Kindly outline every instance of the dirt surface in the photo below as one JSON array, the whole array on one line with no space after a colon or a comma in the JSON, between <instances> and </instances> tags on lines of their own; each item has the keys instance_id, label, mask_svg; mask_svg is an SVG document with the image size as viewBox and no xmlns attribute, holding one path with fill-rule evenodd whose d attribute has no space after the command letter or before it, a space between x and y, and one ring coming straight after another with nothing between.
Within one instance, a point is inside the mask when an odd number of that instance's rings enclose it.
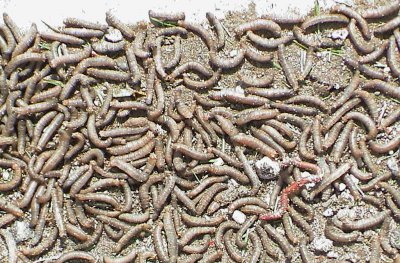
<instances>
[{"instance_id":1,"label":"dirt surface","mask_svg":"<svg viewBox=\"0 0 400 263\"><path fill-rule=\"evenodd\" d=\"M195 99L199 95L207 102L217 105L233 116L230 121L244 134L256 138L252 129L270 125L265 119L255 119L242 125L237 124L239 117L250 108L261 110L279 108L280 113L291 112L291 107L317 110L316 114L293 113L308 127L320 117L322 127L341 108L333 109L358 70L343 61L348 58L358 61L363 54L355 48L347 33L347 23L326 23L307 29L306 34L318 41L332 40L332 34L343 33L346 37L333 41L334 47L312 47L312 68L302 81L309 47L295 39L284 43L284 63L278 57L277 48L263 48L253 43L246 33L241 37L235 36L235 28L244 23L257 19L255 7L250 5L248 11L228 12L222 22L226 44L217 53L219 57L227 59L236 57L245 45L264 55L272 55L271 61L264 63L255 62L246 57L235 67L224 69L218 81L208 88L198 89L186 87L183 76L204 81L209 79L195 70L189 70L170 81L157 72L165 98L162 115L174 120L172 126L159 117L151 118L149 113L157 108L160 95L156 93L146 110L111 108L118 113L105 125L98 125L97 133L127 126L129 120L145 117L147 122L134 128L146 126L154 136L149 143L156 141L161 142L164 160L168 159L168 150L174 130L178 129L179 137L171 145L186 144L196 153L207 154L213 146L223 151L243 165L235 149L245 149L245 156L250 167L260 180L259 188L254 194L255 182L241 183L228 173L214 174L211 170L196 175L195 169L202 166L233 166L214 155L206 160L198 160L189 154L175 150L172 164L148 168L156 149L150 151L141 158L126 162L143 172L150 168L145 181L160 175L164 178L147 189L150 199L147 210L143 208L143 197L138 193L145 183L132 178L112 162L122 156L110 154L109 146L96 147L86 123L69 131L66 119L52 136L42 151L35 150L31 136L27 136L24 152L18 153L22 132L16 128L22 120L28 120L35 126L46 112L63 110L54 108L18 118L11 133L6 132L11 113L1 107L1 139L13 138L18 141L1 146L0 161L18 158L17 163L22 163L22 182L9 191L2 191L0 207L1 236L11 233L15 240L20 262L53 262L64 253L79 250L86 251L97 262L105 262L105 256L118 257L126 255L135 249L140 256L148 252L155 254L149 262L168 262L155 247L154 236L156 225L164 221L162 248L168 257L173 256L171 240L165 226L169 212L172 216L178 244L193 226L181 219L183 213L209 220L222 216L224 221L235 222L228 206L240 198L255 197L264 202L266 207L238 207L248 220L255 220L240 238L246 245L241 249L235 244L239 227L247 223L240 222L238 227L229 227L224 235L234 234L231 245L217 242L215 232L219 232L221 224L213 225L212 233L191 238L187 246L179 246L177 262L205 262L209 255L221 251L221 262L235 262L235 256L245 262L397 262L400 246L398 181L399 143L389 151L380 154L371 149L372 142L382 145L399 139L399 118L387 127L382 127L382 121L399 108L398 77L393 69L398 65L400 39L396 39L394 66L388 65L387 50L377 59L367 64L375 72L381 72L384 82L395 87L397 96L372 89L363 89L373 78L360 68L360 81L356 90L366 90L378 112L377 118L371 117L371 104L363 100L349 111L358 112L370 119L379 132L367 141L367 149L358 160L346 142L339 160L334 159L337 144L343 136L342 132L333 145L317 154L313 135L309 134L304 150L316 157L306 159L298 148L305 129L288 121L280 120L280 124L293 133L292 137L279 131L286 140L297 142L293 149L284 149L284 155L271 158L281 169L277 177L270 174L271 164L266 164L258 170L257 165L264 156L260 149L266 142L257 141L258 146L249 146L229 135L213 112L213 107ZM116 176L124 174L120 181L127 183L129 191L119 185L94 191L113 198L121 207L126 204L126 191L132 198L132 204L126 212L106 201L83 201L85 215L94 222L90 228L71 220L66 203L71 201L73 207L77 208L77 198L58 176L54 179L39 170L33 172L45 179L21 214L6 223L7 207L2 201L21 207L21 200L28 195L28 164L33 157L39 158L46 152L59 149L61 144L60 137L63 130L70 134L80 133L85 139L80 151L69 160L62 158L52 170L61 172L64 166L71 165L70 177L81 166L100 167ZM66 106L72 120L78 118L85 112L96 115L96 122L101 123L106 117L98 116L109 92L113 93L113 102L134 101L144 103L149 88L148 75L154 60L136 57L141 75L140 82L118 81L97 78L97 83L86 86L79 84L69 98L56 102ZM115 248L122 236L113 239L104 229L95 244L88 246L68 232L64 238L60 236L39 255L29 255L27 247L36 247L31 243L39 234L34 212L48 208L43 235L39 244L45 245L52 233L60 228L55 204L58 200L61 208L62 222L81 228L87 237L93 237L97 228L106 226L125 235L129 230L142 223L149 228L132 236L117 254ZM244 84L239 75L255 80L273 75L273 82L261 88L265 90L294 90L284 69L286 62L300 88L289 96L269 99L264 105L246 105L228 97L216 99L215 93L246 97L250 95L249 86ZM188 30L187 35L181 37L181 57L179 65L195 61L214 74L219 68L210 59L209 49L199 36ZM190 198L194 205L207 201L207 195L213 195L203 212L192 213L174 192L168 193L168 182L174 176L175 186L189 194L191 190L209 178L225 177L223 190L211 193L207 191L219 183L211 184ZM58 85L64 90L79 61L60 66L67 72L65 79L54 69L36 84L34 95ZM372 177L361 181L350 170L330 184L311 201L309 194L340 167L348 163ZM149 46L154 59L157 34L168 24L142 24L130 26L136 32L148 30L143 47ZM174 44L178 37L174 35L162 38L161 61L164 66L174 58ZM333 224L338 232L359 233L355 241L344 243L328 238L325 229ZM135 75L127 63L124 50L103 54L117 61L117 66L107 68ZM346 229L343 224L356 225L358 220L376 218L382 213L387 213L384 220L359 230ZM371 130L357 118L354 122L358 148ZM0 184L7 184L15 175L15 168L5 161L1 166ZM114 137L111 147L137 141L145 136L146 131L138 134ZM373 32L396 17L397 11L380 19L368 19L368 26ZM376 49L393 36L393 29L383 34L375 34L368 43ZM31 64L22 64L6 76L7 89L18 90L12 79ZM290 245L287 252L276 234L262 235L256 228L270 225ZM120 214L144 214L150 212L149 219L134 223L121 219ZM208 145L205 139L212 134L200 123L199 119L223 130L221 134L214 128L217 138ZM0 239L0 261L8 262L10 245ZM95 157L82 161L84 154L93 148L99 148L105 164ZM194 253L185 252L189 245L199 246L208 245L196 260L192 259ZM82 189L108 178L95 171ZM53 193L48 201L40 205L35 201L47 188ZM302 23L282 25L281 37L293 35L293 27ZM37 53L49 52L51 41L43 39L39 50L27 51ZM285 101L297 95L309 96L306 102L289 103ZM360 1L351 8L361 13L371 6ZM263 238L267 238L277 252L276 258L265 247ZM121 227L106 223L99 213L113 217ZM1 49L3 70L13 62ZM94 106L89 108L82 91L87 87ZM190 111L196 106L201 107L205 114L203 119ZM71 54L82 51L82 46L65 45ZM68 99L82 100L84 106L70 107ZM285 193L289 193L289 213L281 200ZM320 99L328 110L322 110L309 98ZM216 39L215 29L204 22L203 27ZM271 31L253 31L264 38L271 38ZM332 129L320 132L323 143L328 137ZM19 84L35 75L30 73L16 80ZM238 172L248 177L251 171L235 167ZM311 180L300 189L296 184L302 179ZM386 5L390 1L375 1L374 8ZM262 220L263 215L279 215L273 220ZM76 137L72 137L68 150L77 144ZM44 68L44 64L36 64L35 74ZM11 99L2 94L1 106ZM86 38L86 43L93 44L100 39ZM25 104L12 102L14 108L23 108ZM157 198L164 193L168 194L164 203ZM162 209L157 215L155 207L160 201ZM271 135L273 141L282 146L277 136ZM261 246L261 255L251 260ZM288 229L294 233L294 241L290 239ZM168 76L178 65L166 70ZM354 93L345 102L360 96ZM288 109L280 108L276 104L289 105ZM178 170L179 161L183 162L184 168ZM54 202L57 192L63 197ZM338 118L345 126L349 120ZM192 137L185 138L185 128ZM284 226L282 215L287 221L289 226ZM317 15L311 12L306 20ZM301 167L312 163L311 169ZM57 52L66 55L61 47ZM91 57L100 55L93 51ZM26 89L23 85L21 99ZM53 182L58 186L51 189Z\"/></svg>"}]
</instances>

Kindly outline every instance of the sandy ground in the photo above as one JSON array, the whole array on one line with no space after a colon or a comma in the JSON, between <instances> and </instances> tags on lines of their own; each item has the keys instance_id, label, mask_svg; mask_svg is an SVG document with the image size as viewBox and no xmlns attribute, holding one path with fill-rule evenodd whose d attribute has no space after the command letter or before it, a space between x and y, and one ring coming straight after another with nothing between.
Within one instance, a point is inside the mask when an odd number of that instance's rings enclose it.
<instances>
[{"instance_id":1,"label":"sandy ground","mask_svg":"<svg viewBox=\"0 0 400 263\"><path fill-rule=\"evenodd\" d=\"M56 26L61 25L64 18L71 16L82 18L92 21L104 21L106 11L111 10L122 20L131 23L143 20L147 20L149 9L167 11L185 11L188 21L197 21L205 20L205 13L212 10L218 18L222 18L227 11L236 11L246 9L250 3L254 3L256 11L259 15L264 14L268 12L280 14L284 13L288 14L306 14L310 12L314 6L314 0L256 0L252 1L242 0L205 0L201 1L193 0L155 0L143 1L139 4L135 4L133 1L125 0L108 1L104 0L89 1L71 0L62 4L57 3L51 0L33 1L15 0L0 0L0 10L9 13L19 26L27 27L30 23L35 22L41 30L47 27L41 21ZM353 0L319 0L321 8L328 8L336 3L345 3L352 6Z\"/></svg>"}]
</instances>

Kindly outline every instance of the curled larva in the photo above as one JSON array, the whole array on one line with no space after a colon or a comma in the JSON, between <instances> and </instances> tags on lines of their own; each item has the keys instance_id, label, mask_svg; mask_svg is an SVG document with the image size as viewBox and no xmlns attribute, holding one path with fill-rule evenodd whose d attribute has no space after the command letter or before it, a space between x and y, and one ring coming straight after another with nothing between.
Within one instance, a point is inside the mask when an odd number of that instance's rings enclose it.
<instances>
[{"instance_id":1,"label":"curled larva","mask_svg":"<svg viewBox=\"0 0 400 263\"><path fill-rule=\"evenodd\" d=\"M279 62L285 74L285 76L288 82L295 92L296 91L300 88L299 87L298 80L297 80L292 68L288 63L288 62L285 57L285 48L284 44L280 44L279 46L278 44L278 56Z\"/></svg>"},{"instance_id":2,"label":"curled larva","mask_svg":"<svg viewBox=\"0 0 400 263\"><path fill-rule=\"evenodd\" d=\"M391 3L384 6L380 6L373 9L369 8L361 12L362 17L367 18L365 19L381 18L389 15L396 12L400 9L400 2L397 0L396 0Z\"/></svg>"},{"instance_id":3,"label":"curled larva","mask_svg":"<svg viewBox=\"0 0 400 263\"><path fill-rule=\"evenodd\" d=\"M379 91L383 93L384 95L395 98L396 99L400 99L400 90L395 86L391 84L386 82L379 79L372 79L374 80L369 80L365 82L365 83L362 87L363 89L370 90Z\"/></svg>"},{"instance_id":4,"label":"curled larva","mask_svg":"<svg viewBox=\"0 0 400 263\"><path fill-rule=\"evenodd\" d=\"M376 47L375 50L370 53L363 56L360 56L358 59L359 63L363 64L367 63L371 63L378 60L384 53L387 49L389 44L389 40L385 40L382 44Z\"/></svg>"},{"instance_id":5,"label":"curled larva","mask_svg":"<svg viewBox=\"0 0 400 263\"><path fill-rule=\"evenodd\" d=\"M17 257L17 247L16 242L11 232L5 229L1 229L0 232L0 234L4 239L6 243L8 252L7 256L8 260L8 262L13 263L17 263L18 258Z\"/></svg>"},{"instance_id":6,"label":"curled larva","mask_svg":"<svg viewBox=\"0 0 400 263\"><path fill-rule=\"evenodd\" d=\"M144 135L137 140L131 141L123 145L119 146L114 146L107 148L107 150L110 154L115 155L120 155L135 151L139 149L145 145L152 139L154 138L154 136L153 132L149 131Z\"/></svg>"},{"instance_id":7,"label":"curled larva","mask_svg":"<svg viewBox=\"0 0 400 263\"><path fill-rule=\"evenodd\" d=\"M49 65L53 68L55 68L59 66L64 64L68 64L77 63L90 56L92 52L92 48L88 45L87 47L86 45L82 51L71 54L60 56L49 60Z\"/></svg>"},{"instance_id":8,"label":"curled larva","mask_svg":"<svg viewBox=\"0 0 400 263\"><path fill-rule=\"evenodd\" d=\"M239 77L240 81L246 86L261 88L267 87L268 86L273 82L274 78L274 74L268 74L268 75L261 78L254 77L250 77L244 74L240 74Z\"/></svg>"},{"instance_id":9,"label":"curled larva","mask_svg":"<svg viewBox=\"0 0 400 263\"><path fill-rule=\"evenodd\" d=\"M291 33L291 35L286 35L279 38L266 38L258 35L251 31L248 31L246 35L253 42L258 46L264 48L270 49L274 49L278 47L281 44L286 44L294 39L294 37Z\"/></svg>"},{"instance_id":10,"label":"curled larva","mask_svg":"<svg viewBox=\"0 0 400 263\"><path fill-rule=\"evenodd\" d=\"M67 28L63 28L59 31L62 33L80 38L101 38L104 34L104 32L100 30L95 29L81 28L76 28L71 27Z\"/></svg>"},{"instance_id":11,"label":"curled larva","mask_svg":"<svg viewBox=\"0 0 400 263\"><path fill-rule=\"evenodd\" d=\"M364 127L366 127L368 131L366 138L369 140L375 138L378 133L378 129L376 127L374 120L372 120L369 116L359 112L348 112L343 118L343 119L345 122L351 119L358 121L362 123Z\"/></svg>"},{"instance_id":12,"label":"curled larva","mask_svg":"<svg viewBox=\"0 0 400 263\"><path fill-rule=\"evenodd\" d=\"M366 106L373 120L376 121L378 118L379 112L377 103L374 95L368 92L362 90L358 90L354 92L354 95L361 98Z\"/></svg>"},{"instance_id":13,"label":"curled larva","mask_svg":"<svg viewBox=\"0 0 400 263\"><path fill-rule=\"evenodd\" d=\"M122 71L110 70L93 68L89 68L86 72L88 75L93 77L103 79L116 81L121 82L127 81L131 78L130 74Z\"/></svg>"},{"instance_id":14,"label":"curled larva","mask_svg":"<svg viewBox=\"0 0 400 263\"><path fill-rule=\"evenodd\" d=\"M185 20L185 14L182 12L162 12L153 10L149 10L148 14L150 19L150 20L155 19L157 19L163 21L172 21Z\"/></svg>"},{"instance_id":15,"label":"curled larva","mask_svg":"<svg viewBox=\"0 0 400 263\"><path fill-rule=\"evenodd\" d=\"M392 73L397 77L399 77L400 75L400 65L398 59L399 50L397 46L396 41L394 36L391 36L389 42L388 48L387 49L387 53L386 57L388 66L389 66Z\"/></svg>"},{"instance_id":16,"label":"curled larva","mask_svg":"<svg viewBox=\"0 0 400 263\"><path fill-rule=\"evenodd\" d=\"M269 224L265 224L263 227L263 228L272 239L277 242L279 246L282 250L284 252L285 256L287 259L291 259L293 255L293 247L289 244L288 240L277 231L274 227Z\"/></svg>"},{"instance_id":17,"label":"curled larva","mask_svg":"<svg viewBox=\"0 0 400 263\"><path fill-rule=\"evenodd\" d=\"M386 143L382 144L379 143L375 141L370 141L369 143L371 151L375 153L382 154L387 153L392 150L394 150L398 148L400 144L400 136L398 135L391 140Z\"/></svg>"},{"instance_id":18,"label":"curled larva","mask_svg":"<svg viewBox=\"0 0 400 263\"><path fill-rule=\"evenodd\" d=\"M338 228L334 226L331 222L328 222L325 227L325 233L324 231L326 237L336 242L341 243L351 243L356 241L360 238L361 234L361 233L357 231L353 231L349 233L346 233L342 231Z\"/></svg>"},{"instance_id":19,"label":"curled larva","mask_svg":"<svg viewBox=\"0 0 400 263\"><path fill-rule=\"evenodd\" d=\"M107 13L106 11L106 22L111 26L119 30L125 37L129 39L133 39L135 35L135 33L129 26L118 19L115 15L110 12L112 11L108 11Z\"/></svg>"},{"instance_id":20,"label":"curled larva","mask_svg":"<svg viewBox=\"0 0 400 263\"><path fill-rule=\"evenodd\" d=\"M319 24L326 23L347 23L350 21L349 20L346 16L337 14L322 14L317 16L311 17L307 19L302 23L301 28L302 30L306 30L311 27Z\"/></svg>"},{"instance_id":21,"label":"curled larva","mask_svg":"<svg viewBox=\"0 0 400 263\"><path fill-rule=\"evenodd\" d=\"M350 163L346 163L344 164L343 164L334 171L328 176L324 177L316 187L310 194L310 199L312 200L317 195L321 192L332 183L339 178L345 174L350 169L352 165Z\"/></svg>"},{"instance_id":22,"label":"curled larva","mask_svg":"<svg viewBox=\"0 0 400 263\"><path fill-rule=\"evenodd\" d=\"M219 68L226 69L231 69L236 67L243 62L245 53L245 51L244 49L240 49L235 57L229 58L223 58L219 57L216 51L211 50L209 54L210 54L210 62L215 66Z\"/></svg>"},{"instance_id":23,"label":"curled larva","mask_svg":"<svg viewBox=\"0 0 400 263\"><path fill-rule=\"evenodd\" d=\"M297 104L297 103L301 104L305 104L320 108L323 111L328 111L328 107L325 102L317 97L313 96L305 95L298 95L293 97L292 97L285 101L285 103L292 103Z\"/></svg>"},{"instance_id":24,"label":"curled larva","mask_svg":"<svg viewBox=\"0 0 400 263\"><path fill-rule=\"evenodd\" d=\"M302 216L302 215L293 208L290 206L288 206L288 211L294 223L300 227L306 234L308 237L308 241L312 241L314 238L314 234L313 230L311 226Z\"/></svg>"},{"instance_id":25,"label":"curled larva","mask_svg":"<svg viewBox=\"0 0 400 263\"><path fill-rule=\"evenodd\" d=\"M347 221L342 223L341 229L346 231L363 230L367 230L372 228L378 225L380 225L389 214L389 211L385 210L386 211L379 212L373 216L367 218L351 221Z\"/></svg>"},{"instance_id":26,"label":"curled larva","mask_svg":"<svg viewBox=\"0 0 400 263\"><path fill-rule=\"evenodd\" d=\"M333 109L336 109L343 105L343 103L347 102L351 97L354 93L354 92L358 87L359 86L361 81L360 76L360 72L358 71L356 71L351 79L349 84L343 92L343 93L336 101L332 106Z\"/></svg>"},{"instance_id":27,"label":"curled larva","mask_svg":"<svg viewBox=\"0 0 400 263\"><path fill-rule=\"evenodd\" d=\"M35 23L33 23L30 28L23 37L18 43L15 48L12 54L12 57L14 57L23 53L27 50L34 40L37 34L37 28Z\"/></svg>"},{"instance_id":28,"label":"curled larva","mask_svg":"<svg viewBox=\"0 0 400 263\"><path fill-rule=\"evenodd\" d=\"M225 43L225 32L221 22L220 21L213 13L209 12L207 12L206 15L206 17L211 25L212 25L216 33L217 37L217 41L216 45L217 49L220 49L224 47Z\"/></svg>"},{"instance_id":29,"label":"curled larva","mask_svg":"<svg viewBox=\"0 0 400 263\"><path fill-rule=\"evenodd\" d=\"M128 242L134 238L139 235L143 232L146 232L150 230L150 225L145 223L144 224L140 224L133 227L130 227L125 233L118 241L115 247L114 246L114 251L117 253L119 253L124 247L128 245Z\"/></svg>"},{"instance_id":30,"label":"curled larva","mask_svg":"<svg viewBox=\"0 0 400 263\"><path fill-rule=\"evenodd\" d=\"M58 263L62 263L67 262L71 260L79 260L77 259L84 260L90 263L95 263L96 261L95 257L91 254L87 252L81 251L74 251L70 252L64 252L58 259L53 262Z\"/></svg>"},{"instance_id":31,"label":"curled larva","mask_svg":"<svg viewBox=\"0 0 400 263\"><path fill-rule=\"evenodd\" d=\"M63 20L63 24L67 27L71 27L84 28L97 30L106 31L107 29L107 25L102 24L88 21L86 20L72 17L68 17Z\"/></svg>"},{"instance_id":32,"label":"curled larva","mask_svg":"<svg viewBox=\"0 0 400 263\"><path fill-rule=\"evenodd\" d=\"M396 17L390 20L381 26L375 29L374 28L374 33L377 34L382 34L395 29L400 25L400 17L398 16L396 16Z\"/></svg>"},{"instance_id":33,"label":"curled larva","mask_svg":"<svg viewBox=\"0 0 400 263\"><path fill-rule=\"evenodd\" d=\"M43 239L41 243L40 243L36 246L28 248L29 247L25 247L20 250L25 256L31 256L29 257L41 255L42 254L53 246L56 241L58 236L58 232L57 228L54 228L50 233L49 237L47 239Z\"/></svg>"},{"instance_id":34,"label":"curled larva","mask_svg":"<svg viewBox=\"0 0 400 263\"><path fill-rule=\"evenodd\" d=\"M361 102L362 101L358 98L354 98L354 99L349 100L344 104L339 109L335 111L335 113L330 116L330 118L325 121L323 127L323 131L327 131L337 123L344 114L351 110Z\"/></svg>"},{"instance_id":35,"label":"curled larva","mask_svg":"<svg viewBox=\"0 0 400 263\"><path fill-rule=\"evenodd\" d=\"M241 48L245 49L245 55L246 59L259 63L267 63L271 61L273 57L271 54L267 53L268 54L261 53L254 49L248 45L243 44L242 43Z\"/></svg>"},{"instance_id":36,"label":"curled larva","mask_svg":"<svg viewBox=\"0 0 400 263\"><path fill-rule=\"evenodd\" d=\"M29 62L43 62L47 59L44 53L24 53L19 55L18 55L11 59L7 64L4 69L5 74L9 75L17 68L21 65L22 65Z\"/></svg>"},{"instance_id":37,"label":"curled larva","mask_svg":"<svg viewBox=\"0 0 400 263\"><path fill-rule=\"evenodd\" d=\"M355 123L351 120L347 122L340 135L334 144L331 154L333 162L338 163L339 163L346 147L348 143L351 131L352 131L354 124Z\"/></svg>"},{"instance_id":38,"label":"curled larva","mask_svg":"<svg viewBox=\"0 0 400 263\"><path fill-rule=\"evenodd\" d=\"M246 22L238 26L234 29L235 34L239 37L243 35L246 32L251 30L252 31L257 31L262 30L271 32L274 36L279 37L281 32L281 27L276 23L271 20L263 19L258 19L248 22Z\"/></svg>"},{"instance_id":39,"label":"curled larva","mask_svg":"<svg viewBox=\"0 0 400 263\"><path fill-rule=\"evenodd\" d=\"M356 48L356 49L364 54L368 54L374 51L374 45L364 40L363 36L358 35L355 19L351 19L349 25L348 23L348 28L349 36L353 44Z\"/></svg>"},{"instance_id":40,"label":"curled larva","mask_svg":"<svg viewBox=\"0 0 400 263\"><path fill-rule=\"evenodd\" d=\"M215 41L211 36L211 35L208 30L207 30L199 24L186 21L182 20L177 21L177 25L186 29L189 31L191 31L195 34L197 35L203 40L210 51L212 50L216 50L216 45Z\"/></svg>"},{"instance_id":41,"label":"curled larva","mask_svg":"<svg viewBox=\"0 0 400 263\"><path fill-rule=\"evenodd\" d=\"M245 110L241 111L237 116L236 114L236 124L240 126L241 126L251 121L258 120L262 120L271 119L277 116L280 113L276 110L262 109L248 109L250 110Z\"/></svg>"},{"instance_id":42,"label":"curled larva","mask_svg":"<svg viewBox=\"0 0 400 263\"><path fill-rule=\"evenodd\" d=\"M235 143L239 145L246 146L253 149L262 154L269 157L274 158L277 156L277 152L272 148L264 143L260 140L250 135L247 135L243 133L239 133L231 137L231 140Z\"/></svg>"},{"instance_id":43,"label":"curled larva","mask_svg":"<svg viewBox=\"0 0 400 263\"><path fill-rule=\"evenodd\" d=\"M358 24L365 38L369 39L370 40L372 36L372 32L369 28L367 21L357 12L351 8L343 4L341 4L334 6L330 11L335 12L343 14L354 19Z\"/></svg>"},{"instance_id":44,"label":"curled larva","mask_svg":"<svg viewBox=\"0 0 400 263\"><path fill-rule=\"evenodd\" d=\"M225 248L226 252L231 260L229 261L239 262L243 262L244 260L244 259L239 250L234 246L232 241L233 233L233 229L229 229L225 234L223 238Z\"/></svg>"},{"instance_id":45,"label":"curled larva","mask_svg":"<svg viewBox=\"0 0 400 263\"><path fill-rule=\"evenodd\" d=\"M400 116L400 107L398 108L397 108L387 116L383 119L381 121L379 128L383 129L388 127L394 123L398 120L399 120Z\"/></svg>"},{"instance_id":46,"label":"curled larva","mask_svg":"<svg viewBox=\"0 0 400 263\"><path fill-rule=\"evenodd\" d=\"M381 71L379 71L375 68L371 66L365 65L367 64L362 64L357 61L352 59L352 58L347 57L343 59L345 63L346 64L350 66L355 69L357 69L362 73L368 77L370 78L382 80L386 80L387 78L385 74Z\"/></svg>"}]
</instances>

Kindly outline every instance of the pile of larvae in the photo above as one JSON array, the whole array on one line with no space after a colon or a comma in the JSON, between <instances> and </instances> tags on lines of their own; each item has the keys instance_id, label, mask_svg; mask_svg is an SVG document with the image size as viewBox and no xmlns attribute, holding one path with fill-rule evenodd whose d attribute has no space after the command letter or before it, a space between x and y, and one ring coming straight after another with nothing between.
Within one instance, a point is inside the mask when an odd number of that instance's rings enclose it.
<instances>
[{"instance_id":1,"label":"pile of larvae","mask_svg":"<svg viewBox=\"0 0 400 263\"><path fill-rule=\"evenodd\" d=\"M104 24L73 18L66 18L62 27L39 33L34 23L25 32L5 13L0 28L0 165L1 169L0 190L0 255L3 262L164 262L399 262L400 236L399 148L400 90L398 84L400 73L400 2L394 1L387 5L357 10L340 4L324 13L302 17L240 15L231 13L231 19L221 20L207 12L207 24L186 21L183 13L163 13L149 11L150 23L127 24L108 11Z\"/></svg>"}]
</instances>

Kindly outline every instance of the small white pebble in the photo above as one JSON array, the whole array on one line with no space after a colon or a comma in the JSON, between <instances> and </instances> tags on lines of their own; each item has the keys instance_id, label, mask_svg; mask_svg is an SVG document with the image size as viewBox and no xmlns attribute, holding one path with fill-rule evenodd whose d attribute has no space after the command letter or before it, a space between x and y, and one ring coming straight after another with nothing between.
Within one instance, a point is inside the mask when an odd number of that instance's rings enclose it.
<instances>
[{"instance_id":1,"label":"small white pebble","mask_svg":"<svg viewBox=\"0 0 400 263\"><path fill-rule=\"evenodd\" d=\"M129 97L133 95L134 94L134 90L132 88L126 87L125 88L121 88L113 89L113 96L114 98Z\"/></svg>"},{"instance_id":2,"label":"small white pebble","mask_svg":"<svg viewBox=\"0 0 400 263\"><path fill-rule=\"evenodd\" d=\"M243 224L246 220L246 215L242 212L238 210L235 210L232 215L233 220L239 224Z\"/></svg>"},{"instance_id":3,"label":"small white pebble","mask_svg":"<svg viewBox=\"0 0 400 263\"><path fill-rule=\"evenodd\" d=\"M10 172L7 170L3 170L2 175L3 180L7 181L11 179Z\"/></svg>"},{"instance_id":4,"label":"small white pebble","mask_svg":"<svg viewBox=\"0 0 400 263\"><path fill-rule=\"evenodd\" d=\"M265 179L271 179L277 177L279 174L281 169L279 163L267 157L263 157L263 158L257 161L256 161L255 165L256 171L260 178Z\"/></svg>"},{"instance_id":5,"label":"small white pebble","mask_svg":"<svg viewBox=\"0 0 400 263\"><path fill-rule=\"evenodd\" d=\"M339 191L344 191L346 189L346 185L343 183L339 183Z\"/></svg>"},{"instance_id":6,"label":"small white pebble","mask_svg":"<svg viewBox=\"0 0 400 263\"><path fill-rule=\"evenodd\" d=\"M338 253L333 251L329 251L327 254L327 257L330 258L338 258L339 256L339 254Z\"/></svg>"},{"instance_id":7,"label":"small white pebble","mask_svg":"<svg viewBox=\"0 0 400 263\"><path fill-rule=\"evenodd\" d=\"M347 38L348 34L348 33L347 29L341 29L339 30L334 30L331 34L331 38L334 39L339 39L343 40Z\"/></svg>"},{"instance_id":8,"label":"small white pebble","mask_svg":"<svg viewBox=\"0 0 400 263\"><path fill-rule=\"evenodd\" d=\"M232 179L230 179L229 182L231 184L234 186L238 186L239 184L236 180Z\"/></svg>"},{"instance_id":9,"label":"small white pebble","mask_svg":"<svg viewBox=\"0 0 400 263\"><path fill-rule=\"evenodd\" d=\"M214 165L219 166L223 165L224 163L223 159L222 158L218 158L214 160L216 161L213 162Z\"/></svg>"},{"instance_id":10,"label":"small white pebble","mask_svg":"<svg viewBox=\"0 0 400 263\"><path fill-rule=\"evenodd\" d=\"M15 238L16 242L19 242L24 241L28 239L32 233L32 231L30 227L29 228L29 223L25 221L16 221L14 225L13 224L13 229L15 234Z\"/></svg>"},{"instance_id":11,"label":"small white pebble","mask_svg":"<svg viewBox=\"0 0 400 263\"><path fill-rule=\"evenodd\" d=\"M232 58L236 56L237 56L238 52L237 50L232 50L229 54L230 57Z\"/></svg>"},{"instance_id":12,"label":"small white pebble","mask_svg":"<svg viewBox=\"0 0 400 263\"><path fill-rule=\"evenodd\" d=\"M312 243L316 251L323 252L327 252L331 250L333 246L333 241L326 238L322 236L320 237L316 237L313 241Z\"/></svg>"},{"instance_id":13,"label":"small white pebble","mask_svg":"<svg viewBox=\"0 0 400 263\"><path fill-rule=\"evenodd\" d=\"M333 216L333 210L330 208L326 209L323 213L323 214L325 217L329 217Z\"/></svg>"},{"instance_id":14,"label":"small white pebble","mask_svg":"<svg viewBox=\"0 0 400 263\"><path fill-rule=\"evenodd\" d=\"M398 174L399 172L399 167L398 163L395 158L390 158L389 160L388 158L387 165L388 167L393 174Z\"/></svg>"},{"instance_id":15,"label":"small white pebble","mask_svg":"<svg viewBox=\"0 0 400 263\"><path fill-rule=\"evenodd\" d=\"M114 42L118 42L122 40L123 38L121 32L117 29L113 28L109 28L107 31L107 34L105 34L105 37L107 41Z\"/></svg>"}]
</instances>

